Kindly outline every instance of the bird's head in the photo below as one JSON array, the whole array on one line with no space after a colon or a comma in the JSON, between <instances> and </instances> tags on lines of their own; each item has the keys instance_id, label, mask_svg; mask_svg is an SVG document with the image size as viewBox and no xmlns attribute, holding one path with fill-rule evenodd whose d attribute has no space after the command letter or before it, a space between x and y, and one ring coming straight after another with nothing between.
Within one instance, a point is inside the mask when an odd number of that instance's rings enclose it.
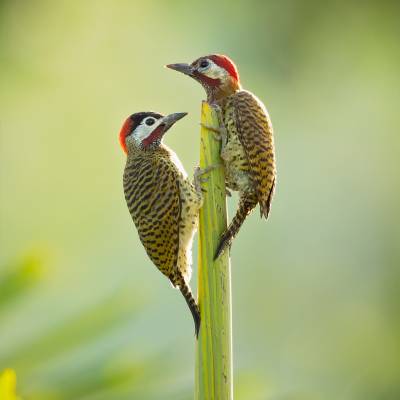
<instances>
[{"instance_id":1,"label":"bird's head","mask_svg":"<svg viewBox=\"0 0 400 400\"><path fill-rule=\"evenodd\" d=\"M126 154L128 154L130 150L147 150L156 148L160 146L164 135L175 122L187 115L187 113L174 113L166 116L153 112L141 112L133 114L127 118L122 127L119 136L121 146Z\"/></svg>"},{"instance_id":2,"label":"bird's head","mask_svg":"<svg viewBox=\"0 0 400 400\"><path fill-rule=\"evenodd\" d=\"M197 59L190 64L181 63L165 65L166 67L175 70L191 77L201 83L207 94L207 100L211 102L218 100L231 94L240 89L240 81L238 71L234 63L225 55L214 54L212 55L204 56Z\"/></svg>"}]
</instances>

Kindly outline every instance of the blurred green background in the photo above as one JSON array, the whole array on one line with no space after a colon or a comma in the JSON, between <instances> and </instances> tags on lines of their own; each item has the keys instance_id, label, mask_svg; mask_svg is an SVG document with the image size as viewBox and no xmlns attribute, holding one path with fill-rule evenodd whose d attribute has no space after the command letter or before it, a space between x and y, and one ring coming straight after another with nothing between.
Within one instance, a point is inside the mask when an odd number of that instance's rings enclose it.
<instances>
[{"instance_id":1,"label":"blurred green background","mask_svg":"<svg viewBox=\"0 0 400 400\"><path fill-rule=\"evenodd\" d=\"M259 221L258 211L248 219L232 249L235 398L258 400L396 400L400 398L400 252L399 203L400 2L394 1L189 1L24 1L1 0L0 5L0 371L8 367L17 371L17 392L25 400L191 399L193 391L194 347L192 319L181 296L154 267L145 254L128 213L121 188L125 157L118 144L118 132L126 116L136 111L189 112L166 136L165 142L176 151L190 174L198 161L199 102L205 97L201 86L162 66L167 63L189 61L212 52L226 53L237 63L244 87L256 93L267 104L275 129L279 180L269 222ZM235 198L228 200L231 216L237 202Z\"/></svg>"}]
</instances>

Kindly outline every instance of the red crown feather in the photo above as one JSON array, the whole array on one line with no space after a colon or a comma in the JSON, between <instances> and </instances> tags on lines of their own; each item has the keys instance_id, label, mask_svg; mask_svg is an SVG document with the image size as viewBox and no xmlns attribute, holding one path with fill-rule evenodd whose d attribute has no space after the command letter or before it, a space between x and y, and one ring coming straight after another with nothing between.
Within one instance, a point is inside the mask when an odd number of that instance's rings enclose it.
<instances>
[{"instance_id":1,"label":"red crown feather","mask_svg":"<svg viewBox=\"0 0 400 400\"><path fill-rule=\"evenodd\" d=\"M231 59L224 55L215 54L208 57L209 58L216 64L221 67L225 69L230 75L232 77L238 82L239 82L239 74L236 66Z\"/></svg>"},{"instance_id":2,"label":"red crown feather","mask_svg":"<svg viewBox=\"0 0 400 400\"><path fill-rule=\"evenodd\" d=\"M131 131L133 122L131 118L129 118L131 117L127 118L122 127L120 131L119 138L120 144L124 152L127 154L126 137L130 132Z\"/></svg>"}]
</instances>

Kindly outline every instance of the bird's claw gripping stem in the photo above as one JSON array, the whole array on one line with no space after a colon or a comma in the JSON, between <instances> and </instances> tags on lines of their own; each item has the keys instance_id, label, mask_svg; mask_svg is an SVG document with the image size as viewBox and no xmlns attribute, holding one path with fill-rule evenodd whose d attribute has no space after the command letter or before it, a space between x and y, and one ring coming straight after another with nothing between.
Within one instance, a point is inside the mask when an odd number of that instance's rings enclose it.
<instances>
[{"instance_id":1,"label":"bird's claw gripping stem","mask_svg":"<svg viewBox=\"0 0 400 400\"><path fill-rule=\"evenodd\" d=\"M218 127L211 126L203 123L199 123L203 128L208 130L212 132L215 140L221 141L223 147L226 143L227 139L227 131L223 121L223 117L221 108L217 105L212 105L212 106L215 111L217 115L218 123Z\"/></svg>"},{"instance_id":2,"label":"bird's claw gripping stem","mask_svg":"<svg viewBox=\"0 0 400 400\"><path fill-rule=\"evenodd\" d=\"M208 192L200 186L202 185L200 184L207 182L209 179L209 177L201 177L204 175L217 168L221 166L223 164L215 164L202 169L200 167L196 167L195 166L193 183L197 192Z\"/></svg>"},{"instance_id":3,"label":"bird's claw gripping stem","mask_svg":"<svg viewBox=\"0 0 400 400\"><path fill-rule=\"evenodd\" d=\"M226 143L226 139L227 135L225 127L221 127L221 126L217 128L203 123L200 123L200 124L203 128L212 132L215 140L220 141L223 143Z\"/></svg>"},{"instance_id":4,"label":"bird's claw gripping stem","mask_svg":"<svg viewBox=\"0 0 400 400\"><path fill-rule=\"evenodd\" d=\"M215 127L210 125L205 124L201 122L200 121L200 125L205 129L213 132L219 135L220 133L220 128Z\"/></svg>"}]
</instances>

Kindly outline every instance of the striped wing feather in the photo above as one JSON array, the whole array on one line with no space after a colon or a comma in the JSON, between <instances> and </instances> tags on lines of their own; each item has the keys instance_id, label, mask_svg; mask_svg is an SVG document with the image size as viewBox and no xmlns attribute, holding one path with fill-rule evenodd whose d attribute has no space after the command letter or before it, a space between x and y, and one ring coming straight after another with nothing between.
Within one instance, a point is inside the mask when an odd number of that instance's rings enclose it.
<instances>
[{"instance_id":1,"label":"striped wing feather","mask_svg":"<svg viewBox=\"0 0 400 400\"><path fill-rule=\"evenodd\" d=\"M239 139L244 148L250 167L251 178L255 186L255 190L260 206L261 215L264 215L267 219L274 190L276 173L272 124L268 114L264 106L258 98L251 93L245 90L237 92L234 96L234 104L236 125Z\"/></svg>"},{"instance_id":2,"label":"striped wing feather","mask_svg":"<svg viewBox=\"0 0 400 400\"><path fill-rule=\"evenodd\" d=\"M144 158L140 159L130 165L126 170L124 176L124 187L126 200L141 241L153 263L167 276L172 280L175 275L179 248L179 226L181 211L179 189L178 173L170 162L159 157L148 160Z\"/></svg>"}]
</instances>

